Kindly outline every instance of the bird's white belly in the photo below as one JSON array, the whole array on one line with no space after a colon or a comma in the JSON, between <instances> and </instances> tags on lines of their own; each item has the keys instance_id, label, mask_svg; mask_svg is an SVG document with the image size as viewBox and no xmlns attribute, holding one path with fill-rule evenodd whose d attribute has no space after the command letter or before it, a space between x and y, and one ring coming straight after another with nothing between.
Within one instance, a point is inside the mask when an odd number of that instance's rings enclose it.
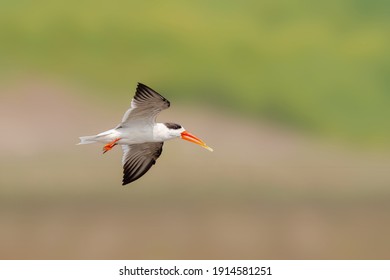
<instances>
[{"instance_id":1,"label":"bird's white belly","mask_svg":"<svg viewBox=\"0 0 390 280\"><path fill-rule=\"evenodd\" d=\"M154 130L153 126L134 126L132 127L122 127L114 129L109 130L101 133L97 135L96 141L104 143L109 143L119 139L121 139L115 143L125 145L149 142L161 142L169 139L164 138L159 135L159 132Z\"/></svg>"},{"instance_id":2,"label":"bird's white belly","mask_svg":"<svg viewBox=\"0 0 390 280\"><path fill-rule=\"evenodd\" d=\"M133 144L149 142L156 142L156 139L154 139L153 132L152 128L147 127L140 129L125 128L127 129L117 129L113 135L115 139L120 138L120 140L116 143L121 144L128 144L126 145Z\"/></svg>"},{"instance_id":3,"label":"bird's white belly","mask_svg":"<svg viewBox=\"0 0 390 280\"><path fill-rule=\"evenodd\" d=\"M152 134L145 133L129 134L125 133L120 135L120 140L116 143L121 144L132 144L150 142L155 142L155 141L152 136Z\"/></svg>"}]
</instances>

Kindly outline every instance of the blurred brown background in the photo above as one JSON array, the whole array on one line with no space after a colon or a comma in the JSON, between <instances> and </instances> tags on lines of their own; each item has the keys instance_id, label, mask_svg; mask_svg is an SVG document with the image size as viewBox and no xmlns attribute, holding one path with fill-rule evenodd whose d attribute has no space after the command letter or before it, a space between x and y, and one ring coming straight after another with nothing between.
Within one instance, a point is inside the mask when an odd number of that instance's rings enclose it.
<instances>
[{"instance_id":1,"label":"blurred brown background","mask_svg":"<svg viewBox=\"0 0 390 280\"><path fill-rule=\"evenodd\" d=\"M114 1L100 5L91 1L38 1L33 3L17 0L0 3L0 244L0 259L388 259L390 255L390 106L389 3L382 1L220 1L198 1L190 4L177 1ZM157 120L178 122L215 149L214 154L182 140L168 141L157 164L141 179L125 187L121 186L121 150L117 147L105 155L101 154L101 145L76 146L79 136L95 134L116 126L130 104L137 82L144 82L171 101L171 108L160 115Z\"/></svg>"}]
</instances>

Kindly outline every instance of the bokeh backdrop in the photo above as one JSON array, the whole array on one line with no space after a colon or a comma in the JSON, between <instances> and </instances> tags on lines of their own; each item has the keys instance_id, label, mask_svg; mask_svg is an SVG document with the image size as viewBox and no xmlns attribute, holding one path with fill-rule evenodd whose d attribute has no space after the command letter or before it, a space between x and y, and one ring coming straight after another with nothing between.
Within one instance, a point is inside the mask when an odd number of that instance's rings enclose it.
<instances>
[{"instance_id":1,"label":"bokeh backdrop","mask_svg":"<svg viewBox=\"0 0 390 280\"><path fill-rule=\"evenodd\" d=\"M217 1L15 1L0 1L0 258L7 259L390 259L390 35L390 1L349 0L311 1L307 0ZM149 85L171 101L172 107L160 115L158 120L178 122L215 149L214 154L180 139L164 144L164 151L157 163L143 178L125 187L121 186L121 151L119 147L102 156L101 145L76 146L79 136L95 134L116 126L130 103L138 81Z\"/></svg>"}]
</instances>

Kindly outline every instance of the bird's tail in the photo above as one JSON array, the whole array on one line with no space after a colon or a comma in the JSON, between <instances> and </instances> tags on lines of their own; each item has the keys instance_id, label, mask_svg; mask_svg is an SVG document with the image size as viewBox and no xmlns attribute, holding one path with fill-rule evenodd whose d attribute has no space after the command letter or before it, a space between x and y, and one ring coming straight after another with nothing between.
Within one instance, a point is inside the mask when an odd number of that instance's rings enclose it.
<instances>
[{"instance_id":1,"label":"bird's tail","mask_svg":"<svg viewBox=\"0 0 390 280\"><path fill-rule=\"evenodd\" d=\"M80 141L81 142L76 145L86 144L89 144L97 142L96 139L97 136L95 135L93 136L87 136L79 137Z\"/></svg>"}]
</instances>

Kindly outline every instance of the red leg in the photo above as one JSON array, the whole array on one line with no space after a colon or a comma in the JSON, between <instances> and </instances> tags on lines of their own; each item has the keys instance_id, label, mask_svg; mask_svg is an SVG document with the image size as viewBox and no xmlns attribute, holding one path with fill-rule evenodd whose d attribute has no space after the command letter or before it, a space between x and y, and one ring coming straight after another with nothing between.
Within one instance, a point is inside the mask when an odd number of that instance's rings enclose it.
<instances>
[{"instance_id":1,"label":"red leg","mask_svg":"<svg viewBox=\"0 0 390 280\"><path fill-rule=\"evenodd\" d=\"M116 145L117 145L117 142L122 138L118 138L116 139L111 142L107 144L103 147L103 154L110 150Z\"/></svg>"}]
</instances>

